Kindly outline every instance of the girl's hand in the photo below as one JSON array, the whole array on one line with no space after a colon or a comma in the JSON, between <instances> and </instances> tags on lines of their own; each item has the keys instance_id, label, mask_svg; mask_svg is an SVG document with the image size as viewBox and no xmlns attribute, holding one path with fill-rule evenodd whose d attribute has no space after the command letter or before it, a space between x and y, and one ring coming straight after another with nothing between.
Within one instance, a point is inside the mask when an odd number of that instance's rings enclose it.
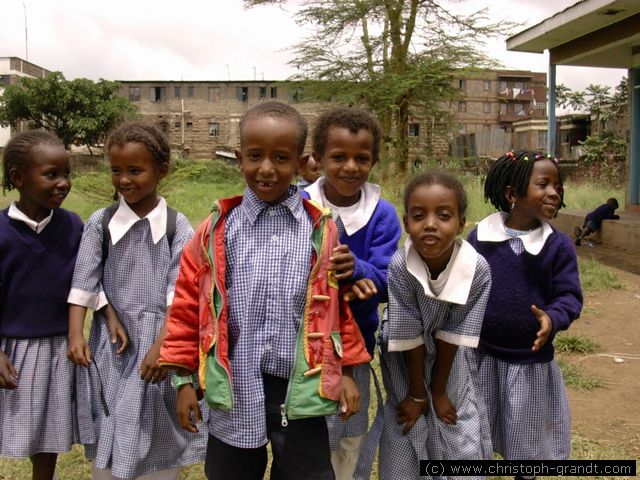
<instances>
[{"instance_id":1,"label":"girl's hand","mask_svg":"<svg viewBox=\"0 0 640 480\"><path fill-rule=\"evenodd\" d=\"M348 302L354 300L366 300L372 297L378 292L373 281L367 278L356 281L349 290L347 290L343 296L344 300Z\"/></svg>"},{"instance_id":2,"label":"girl's hand","mask_svg":"<svg viewBox=\"0 0 640 480\"><path fill-rule=\"evenodd\" d=\"M83 335L75 335L69 336L68 343L68 358L74 363L81 366L88 367L91 360L91 353L88 345Z\"/></svg>"},{"instance_id":3,"label":"girl's hand","mask_svg":"<svg viewBox=\"0 0 640 480\"><path fill-rule=\"evenodd\" d=\"M415 402L409 394L396 408L397 420L397 424L404 424L402 435L408 434L411 429L415 424L418 418L426 413L428 408L428 398L423 402Z\"/></svg>"},{"instance_id":4,"label":"girl's hand","mask_svg":"<svg viewBox=\"0 0 640 480\"><path fill-rule=\"evenodd\" d=\"M355 258L347 245L338 245L333 250L330 259L329 269L336 271L336 280L345 280L350 278L354 272L355 264Z\"/></svg>"},{"instance_id":5,"label":"girl's hand","mask_svg":"<svg viewBox=\"0 0 640 480\"><path fill-rule=\"evenodd\" d=\"M160 354L161 343L155 342L151 347L145 356L140 366L141 378L146 382L157 383L163 380L167 377L167 371L161 368L158 362Z\"/></svg>"},{"instance_id":6,"label":"girl's hand","mask_svg":"<svg viewBox=\"0 0 640 480\"><path fill-rule=\"evenodd\" d=\"M17 388L18 375L14 367L4 352L0 351L0 389L8 389L12 390Z\"/></svg>"},{"instance_id":7,"label":"girl's hand","mask_svg":"<svg viewBox=\"0 0 640 480\"><path fill-rule=\"evenodd\" d=\"M202 422L202 417L200 407L198 403L196 392L192 384L185 384L178 389L177 396L177 419L182 428L189 432L194 433L198 433L197 425Z\"/></svg>"},{"instance_id":8,"label":"girl's hand","mask_svg":"<svg viewBox=\"0 0 640 480\"><path fill-rule=\"evenodd\" d=\"M457 418L457 412L455 406L451 402L446 393L432 393L432 401L434 408L434 410L439 419L445 423L452 425L456 424Z\"/></svg>"},{"instance_id":9,"label":"girl's hand","mask_svg":"<svg viewBox=\"0 0 640 480\"><path fill-rule=\"evenodd\" d=\"M533 305L531 305L531 310L538 320L540 324L540 328L537 332L537 337L533 344L532 349L533 352L540 350L547 342L551 333L552 329L552 322L547 313Z\"/></svg>"},{"instance_id":10,"label":"girl's hand","mask_svg":"<svg viewBox=\"0 0 640 480\"><path fill-rule=\"evenodd\" d=\"M130 343L127 332L125 328L119 319L115 310L111 307L110 303L106 305L104 314L107 320L107 323L111 338L111 344L116 345L117 341L120 340L120 347L117 347L116 354L120 354L126 350Z\"/></svg>"},{"instance_id":11,"label":"girl's hand","mask_svg":"<svg viewBox=\"0 0 640 480\"><path fill-rule=\"evenodd\" d=\"M340 409L340 416L343 421L345 421L353 415L359 412L360 408L360 396L351 369L344 368L341 380L341 387L339 407Z\"/></svg>"}]
</instances>

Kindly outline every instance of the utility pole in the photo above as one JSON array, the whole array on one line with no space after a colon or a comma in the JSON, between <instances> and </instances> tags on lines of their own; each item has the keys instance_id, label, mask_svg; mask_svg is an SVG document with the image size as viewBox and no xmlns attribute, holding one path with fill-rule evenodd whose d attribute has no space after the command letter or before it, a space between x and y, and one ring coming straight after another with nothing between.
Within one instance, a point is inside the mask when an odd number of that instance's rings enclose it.
<instances>
[{"instance_id":1,"label":"utility pole","mask_svg":"<svg viewBox=\"0 0 640 480\"><path fill-rule=\"evenodd\" d=\"M28 26L27 17L27 11L25 1L24 3L24 0L22 2L24 13L25 34L25 58L28 62L29 57L28 56L28 33L27 24Z\"/></svg>"}]
</instances>

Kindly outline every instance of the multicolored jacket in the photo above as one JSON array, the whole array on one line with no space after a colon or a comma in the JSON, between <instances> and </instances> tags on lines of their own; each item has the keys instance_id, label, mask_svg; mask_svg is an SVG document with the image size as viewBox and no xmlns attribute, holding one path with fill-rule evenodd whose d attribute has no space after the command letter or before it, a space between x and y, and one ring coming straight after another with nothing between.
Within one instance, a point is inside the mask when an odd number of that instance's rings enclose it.
<instances>
[{"instance_id":1,"label":"multicolored jacket","mask_svg":"<svg viewBox=\"0 0 640 480\"><path fill-rule=\"evenodd\" d=\"M242 196L217 201L213 212L198 228L194 237L184 248L173 301L167 323L167 333L161 350L160 365L197 371L200 386L210 407L230 411L233 406L232 373L228 356L228 312L226 286L226 256L224 239L225 223L229 211L240 204ZM342 367L370 362L362 336L347 304L343 299L333 272L328 269L332 249L338 244L338 234L329 212L322 210L307 200L302 200L305 210L313 222L312 239L313 251L304 312L296 343L296 354L285 403L287 416L292 419L327 415L335 413L340 394Z\"/></svg>"}]
</instances>

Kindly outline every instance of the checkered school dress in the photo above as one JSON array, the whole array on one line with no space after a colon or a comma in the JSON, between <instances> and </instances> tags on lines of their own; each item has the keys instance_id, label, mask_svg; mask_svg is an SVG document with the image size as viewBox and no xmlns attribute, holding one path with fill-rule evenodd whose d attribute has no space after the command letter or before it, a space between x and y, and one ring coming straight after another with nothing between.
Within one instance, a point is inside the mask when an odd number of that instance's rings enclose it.
<instances>
[{"instance_id":1,"label":"checkered school dress","mask_svg":"<svg viewBox=\"0 0 640 480\"><path fill-rule=\"evenodd\" d=\"M85 226L71 288L95 296L104 288L104 292L127 330L131 343L126 351L117 356L111 342L104 315L95 313L90 335L89 344L94 360L79 381L79 399L80 430L87 457L95 460L95 467L110 470L115 477L130 479L150 472L188 465L205 459L207 433L203 423L198 434L188 433L178 425L176 418L176 393L167 379L157 384L145 383L140 377L140 365L163 325L167 306L167 292L173 288L178 274L180 254L184 245L194 233L185 216L178 213L175 234L171 249L165 236L154 245L148 218L138 220L115 245L110 245L103 272L102 263L102 209L92 215ZM109 412L107 416L100 397L100 383L104 389L104 395Z\"/></svg>"},{"instance_id":2,"label":"checkered school dress","mask_svg":"<svg viewBox=\"0 0 640 480\"><path fill-rule=\"evenodd\" d=\"M403 425L398 425L396 419L396 407L407 396L409 387L408 372L402 352L388 352L389 340L403 341L424 335L425 350L425 385L429 385L436 356L435 332L440 331L469 339L475 339L479 336L491 282L489 267L485 260L478 255L468 298L466 304L455 304L435 299L426 295L420 282L407 271L405 252L400 249L392 258L389 268L389 317L381 322L379 337L382 375L387 395L378 464L380 479L405 480L419 478L419 460L437 459L464 460L491 459L492 452L487 414L482 398L473 348L460 346L456 355L449 378L447 392L450 399L457 409L457 424L448 425L438 419L429 400L429 413L419 419L407 435L402 435Z\"/></svg>"}]
</instances>

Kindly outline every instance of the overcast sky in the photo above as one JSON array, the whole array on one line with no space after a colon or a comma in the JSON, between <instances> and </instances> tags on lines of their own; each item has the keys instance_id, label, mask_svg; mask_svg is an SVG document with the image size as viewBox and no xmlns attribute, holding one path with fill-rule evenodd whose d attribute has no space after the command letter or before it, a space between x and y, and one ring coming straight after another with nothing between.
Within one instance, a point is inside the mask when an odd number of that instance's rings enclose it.
<instances>
[{"instance_id":1,"label":"overcast sky","mask_svg":"<svg viewBox=\"0 0 640 480\"><path fill-rule=\"evenodd\" d=\"M295 73L287 63L292 53L286 49L309 33L306 27L298 26L293 19L293 8L263 7L245 10L241 0L185 0L181 2L160 0L1 0L0 17L0 56L17 56L25 58L27 45L29 61L51 70L61 70L68 79L80 77L131 80L250 80L254 79L281 80ZM510 20L523 24L522 29L534 25L573 4L578 0L452 0L453 8L479 9L491 3L490 14L495 21ZM626 70L567 67L558 66L557 81L575 90L581 90L591 83L615 86ZM488 53L508 68L541 71L547 71L547 55L507 52L504 40L490 43ZM25 43L25 6L28 39Z\"/></svg>"}]
</instances>

